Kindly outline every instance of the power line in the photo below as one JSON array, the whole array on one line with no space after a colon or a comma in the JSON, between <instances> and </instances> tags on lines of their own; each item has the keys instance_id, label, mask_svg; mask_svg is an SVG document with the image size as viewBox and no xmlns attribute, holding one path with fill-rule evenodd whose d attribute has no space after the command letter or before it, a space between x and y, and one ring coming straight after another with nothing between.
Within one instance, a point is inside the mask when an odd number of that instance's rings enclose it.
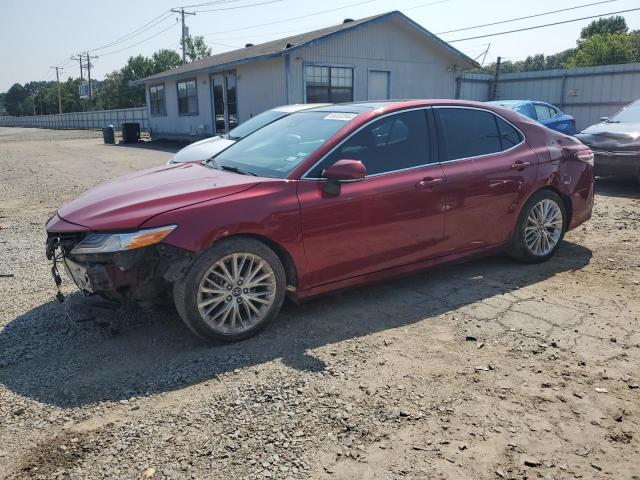
<instances>
[{"instance_id":1,"label":"power line","mask_svg":"<svg viewBox=\"0 0 640 480\"><path fill-rule=\"evenodd\" d=\"M432 6L438 4L447 3L451 1L452 0L439 0L437 1L430 2L428 3L422 4L407 8L406 8L402 10L407 11L425 7L428 6Z\"/></svg>"},{"instance_id":2,"label":"power line","mask_svg":"<svg viewBox=\"0 0 640 480\"><path fill-rule=\"evenodd\" d=\"M118 38L101 46L87 50L91 52L100 50L111 47L124 42L160 24L173 17L173 16L170 10L167 10L160 15L151 20L143 25L125 35Z\"/></svg>"},{"instance_id":3,"label":"power line","mask_svg":"<svg viewBox=\"0 0 640 480\"><path fill-rule=\"evenodd\" d=\"M260 24L253 25L224 31L210 32L204 35L217 35L256 28L266 26L287 22L293 20L305 19L311 16L322 15L320 14L331 13L340 10L342 10L356 6L372 3L379 0L365 0L340 7L316 12L310 13L303 15Z\"/></svg>"},{"instance_id":4,"label":"power line","mask_svg":"<svg viewBox=\"0 0 640 480\"><path fill-rule=\"evenodd\" d=\"M619 0L605 0L598 2L580 5L572 7L530 15L491 23L478 25L441 32L435 33L438 35L463 31L502 24L521 20L534 18L577 9L585 8L591 6L618 1Z\"/></svg>"},{"instance_id":5,"label":"power line","mask_svg":"<svg viewBox=\"0 0 640 480\"><path fill-rule=\"evenodd\" d=\"M210 32L203 35L207 36L220 35L227 33L251 29L264 26L272 25L280 23L284 23L291 20L296 20L331 12L365 4L371 3L379 0L369 0L351 4L333 9L314 12L301 16L288 18L267 23L254 25L248 27L244 27L231 30L215 32ZM334 25L333 23L330 25L325 25L317 27L311 27L307 28L261 34L252 36L252 38L291 33L298 32L308 32L311 28L312 30L324 28ZM405 11L449 2L452 0L439 0L413 6L405 9ZM232 37L234 38L225 37L225 39L242 39L247 37Z\"/></svg>"},{"instance_id":6,"label":"power line","mask_svg":"<svg viewBox=\"0 0 640 480\"><path fill-rule=\"evenodd\" d=\"M204 42L211 45L215 45L232 48L236 49L240 49L243 48L243 47L235 45L231 45L223 43L215 42Z\"/></svg>"},{"instance_id":7,"label":"power line","mask_svg":"<svg viewBox=\"0 0 640 480\"><path fill-rule=\"evenodd\" d=\"M220 0L216 1L208 2L197 4L187 5L183 5L177 8L186 8L184 9L192 8L196 8L205 6L209 6L223 4L232 3L236 3L244 0Z\"/></svg>"},{"instance_id":8,"label":"power line","mask_svg":"<svg viewBox=\"0 0 640 480\"><path fill-rule=\"evenodd\" d=\"M551 23L529 27L483 35L453 40L448 40L448 43L452 43L470 40L490 37L514 33L531 30L553 26L601 17L623 13L626 13L640 10L640 8L633 8L635 9L630 9L611 12L579 18Z\"/></svg>"},{"instance_id":9,"label":"power line","mask_svg":"<svg viewBox=\"0 0 640 480\"><path fill-rule=\"evenodd\" d=\"M215 9L195 10L197 13L214 12L241 9L256 6L271 4L281 2L285 0L268 0L270 1L265 1L258 3L251 4L232 7L228 7Z\"/></svg>"},{"instance_id":10,"label":"power line","mask_svg":"<svg viewBox=\"0 0 640 480\"><path fill-rule=\"evenodd\" d=\"M179 23L175 23L151 36L144 39L138 42L118 50L101 54L100 56L102 57L111 55L125 51L130 49L160 35L161 34L178 25Z\"/></svg>"}]
</instances>

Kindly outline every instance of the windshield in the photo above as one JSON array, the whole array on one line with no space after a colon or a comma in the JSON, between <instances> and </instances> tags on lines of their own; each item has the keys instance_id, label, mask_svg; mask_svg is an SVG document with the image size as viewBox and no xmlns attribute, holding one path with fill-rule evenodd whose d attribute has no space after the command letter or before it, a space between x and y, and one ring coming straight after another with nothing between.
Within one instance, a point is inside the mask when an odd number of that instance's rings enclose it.
<instances>
[{"instance_id":1,"label":"windshield","mask_svg":"<svg viewBox=\"0 0 640 480\"><path fill-rule=\"evenodd\" d=\"M248 120L229 132L229 138L233 140L238 140L243 138L270 123L287 115L288 113L274 110L268 110Z\"/></svg>"},{"instance_id":2,"label":"windshield","mask_svg":"<svg viewBox=\"0 0 640 480\"><path fill-rule=\"evenodd\" d=\"M608 119L606 123L640 123L640 101L636 101Z\"/></svg>"},{"instance_id":3,"label":"windshield","mask_svg":"<svg viewBox=\"0 0 640 480\"><path fill-rule=\"evenodd\" d=\"M229 147L211 160L209 164L215 167L272 178L284 178L323 144L328 139L355 117L356 113L344 113L321 111L307 111L288 115L267 125Z\"/></svg>"}]
</instances>

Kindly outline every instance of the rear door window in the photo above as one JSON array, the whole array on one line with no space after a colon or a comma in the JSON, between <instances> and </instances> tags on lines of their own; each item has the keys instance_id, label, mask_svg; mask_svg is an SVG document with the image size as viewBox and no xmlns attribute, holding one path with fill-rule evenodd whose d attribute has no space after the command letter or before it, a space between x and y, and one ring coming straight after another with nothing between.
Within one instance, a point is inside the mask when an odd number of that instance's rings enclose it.
<instances>
[{"instance_id":1,"label":"rear door window","mask_svg":"<svg viewBox=\"0 0 640 480\"><path fill-rule=\"evenodd\" d=\"M501 137L495 114L481 109L455 108L436 108L435 111L439 119L439 131L441 150L441 160L448 161L485 155L499 152L503 149Z\"/></svg>"}]
</instances>

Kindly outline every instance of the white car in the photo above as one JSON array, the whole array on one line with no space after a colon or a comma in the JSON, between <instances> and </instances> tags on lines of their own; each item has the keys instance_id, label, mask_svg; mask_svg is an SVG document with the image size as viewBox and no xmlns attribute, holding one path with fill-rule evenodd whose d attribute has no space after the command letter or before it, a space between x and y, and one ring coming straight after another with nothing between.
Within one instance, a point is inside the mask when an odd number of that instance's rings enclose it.
<instances>
[{"instance_id":1,"label":"white car","mask_svg":"<svg viewBox=\"0 0 640 480\"><path fill-rule=\"evenodd\" d=\"M202 161L207 160L241 139L261 128L281 118L296 112L317 107L327 106L329 104L295 104L277 107L266 111L250 119L232 130L227 134L208 138L195 142L178 151L167 163L168 165L172 164L196 161Z\"/></svg>"}]
</instances>

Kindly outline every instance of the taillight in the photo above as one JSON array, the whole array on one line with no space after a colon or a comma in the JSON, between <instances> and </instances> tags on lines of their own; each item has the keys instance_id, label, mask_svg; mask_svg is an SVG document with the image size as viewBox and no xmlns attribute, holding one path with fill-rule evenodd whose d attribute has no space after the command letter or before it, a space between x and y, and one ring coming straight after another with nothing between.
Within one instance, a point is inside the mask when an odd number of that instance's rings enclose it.
<instances>
[{"instance_id":1,"label":"taillight","mask_svg":"<svg viewBox=\"0 0 640 480\"><path fill-rule=\"evenodd\" d=\"M589 149L584 149L586 150L582 150L578 151L574 154L577 159L581 161L585 162L592 166L594 166L594 156L593 151Z\"/></svg>"}]
</instances>

